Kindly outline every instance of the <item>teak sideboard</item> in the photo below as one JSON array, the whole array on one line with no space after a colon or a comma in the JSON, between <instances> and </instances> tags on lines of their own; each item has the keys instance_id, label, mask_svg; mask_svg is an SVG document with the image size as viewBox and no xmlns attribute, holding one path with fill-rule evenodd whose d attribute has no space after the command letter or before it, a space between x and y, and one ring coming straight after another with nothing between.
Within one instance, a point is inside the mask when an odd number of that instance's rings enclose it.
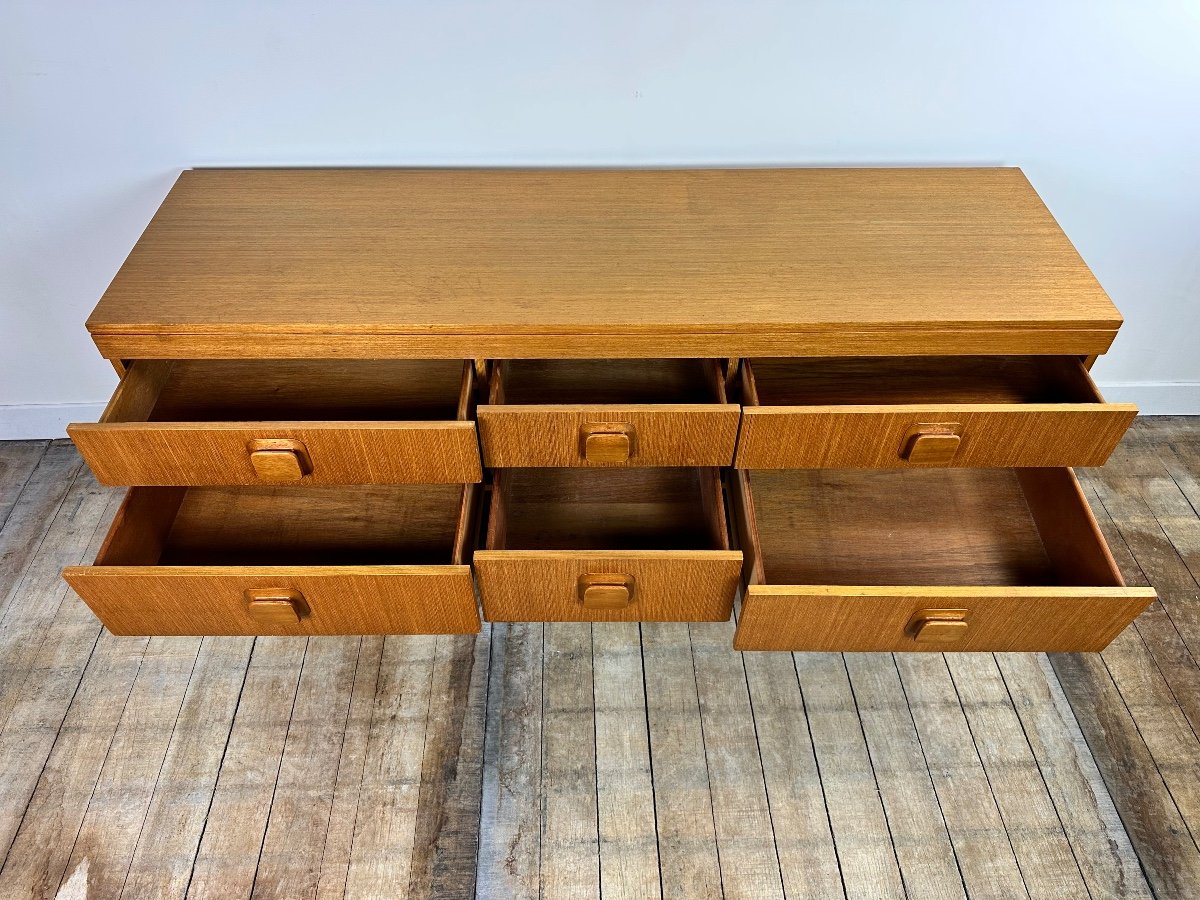
<instances>
[{"instance_id":1,"label":"teak sideboard","mask_svg":"<svg viewBox=\"0 0 1200 900\"><path fill-rule=\"evenodd\" d=\"M68 430L101 483L131 486L94 565L68 568L64 576L114 634L463 634L488 621L727 621L742 587L735 646L744 650L1100 650L1155 598L1152 590L1125 586L1070 466L1101 466L1135 417L1133 406L1106 403L1088 373L1092 359L1108 350L1122 319L1019 169L790 169L713 170L196 169L183 172L87 322L92 337L122 378L100 421Z\"/></svg>"}]
</instances>

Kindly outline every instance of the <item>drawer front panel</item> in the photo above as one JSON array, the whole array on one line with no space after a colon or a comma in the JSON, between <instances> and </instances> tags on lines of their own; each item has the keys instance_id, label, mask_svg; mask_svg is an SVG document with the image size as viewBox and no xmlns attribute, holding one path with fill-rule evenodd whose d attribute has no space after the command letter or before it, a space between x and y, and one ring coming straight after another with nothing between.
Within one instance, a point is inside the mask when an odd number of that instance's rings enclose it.
<instances>
[{"instance_id":1,"label":"drawer front panel","mask_svg":"<svg viewBox=\"0 0 1200 900\"><path fill-rule=\"evenodd\" d=\"M662 551L618 552L586 551L477 551L474 559L485 615L489 621L728 621L742 566L742 555L736 551Z\"/></svg>"},{"instance_id":2,"label":"drawer front panel","mask_svg":"<svg viewBox=\"0 0 1200 900\"><path fill-rule=\"evenodd\" d=\"M767 407L745 408L734 466L745 469L816 468L972 467L987 468L1098 466L1105 462L1136 416L1136 408L1127 404L978 405L850 407ZM953 446L926 453L914 448L914 441L926 435L929 446L939 442L945 434Z\"/></svg>"},{"instance_id":3,"label":"drawer front panel","mask_svg":"<svg viewBox=\"0 0 1200 900\"><path fill-rule=\"evenodd\" d=\"M752 586L747 589L733 645L739 650L813 651L963 651L1088 652L1101 650L1155 598L1152 588L1081 588L1059 587L945 588L806 586Z\"/></svg>"},{"instance_id":4,"label":"drawer front panel","mask_svg":"<svg viewBox=\"0 0 1200 900\"><path fill-rule=\"evenodd\" d=\"M120 635L265 635L450 634L479 632L480 624L469 565L438 566L354 566L310 568L302 567L71 567L64 572L65 578L112 633Z\"/></svg>"},{"instance_id":5,"label":"drawer front panel","mask_svg":"<svg viewBox=\"0 0 1200 900\"><path fill-rule=\"evenodd\" d=\"M479 406L477 413L485 465L492 467L685 466L720 467L732 464L741 410L736 404L685 404L681 405ZM596 440L593 445L600 452L592 453L588 437L612 435L618 445L613 452Z\"/></svg>"},{"instance_id":6,"label":"drawer front panel","mask_svg":"<svg viewBox=\"0 0 1200 900\"><path fill-rule=\"evenodd\" d=\"M126 423L73 425L67 430L100 482L111 485L255 485L275 483L328 484L474 483L482 477L474 422L445 422L227 423ZM294 448L298 461L277 458L289 453L272 443Z\"/></svg>"}]
</instances>

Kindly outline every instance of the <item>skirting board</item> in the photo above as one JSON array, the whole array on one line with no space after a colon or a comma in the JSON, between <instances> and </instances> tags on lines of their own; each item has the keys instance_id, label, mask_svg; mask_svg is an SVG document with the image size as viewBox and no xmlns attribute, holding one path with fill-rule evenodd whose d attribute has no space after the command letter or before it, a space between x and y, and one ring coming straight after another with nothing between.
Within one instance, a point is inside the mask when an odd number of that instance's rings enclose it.
<instances>
[{"instance_id":1,"label":"skirting board","mask_svg":"<svg viewBox=\"0 0 1200 900\"><path fill-rule=\"evenodd\" d=\"M102 413L106 403L93 403L13 405L0 405L0 440L45 439L61 438L66 436L66 425L73 422L95 422Z\"/></svg>"},{"instance_id":2,"label":"skirting board","mask_svg":"<svg viewBox=\"0 0 1200 900\"><path fill-rule=\"evenodd\" d=\"M95 422L104 409L105 403L79 403L70 404L0 405L0 440L64 438L66 425L72 422ZM1100 383L1099 387L1108 401L1134 403L1143 415L1200 415L1200 382L1125 382L1121 383Z\"/></svg>"}]
</instances>

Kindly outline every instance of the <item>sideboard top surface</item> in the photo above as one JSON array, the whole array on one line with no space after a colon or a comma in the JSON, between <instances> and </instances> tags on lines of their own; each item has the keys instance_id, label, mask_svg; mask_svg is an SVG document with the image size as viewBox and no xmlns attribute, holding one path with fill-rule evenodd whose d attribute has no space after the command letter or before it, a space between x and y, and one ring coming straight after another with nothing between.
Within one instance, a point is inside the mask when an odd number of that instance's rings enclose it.
<instances>
[{"instance_id":1,"label":"sideboard top surface","mask_svg":"<svg viewBox=\"0 0 1200 900\"><path fill-rule=\"evenodd\" d=\"M432 356L585 357L994 353L1104 353L1118 331L1120 315L1019 168L792 168L687 170L461 169L194 169L183 172L92 314L87 325L102 352L111 358L217 356Z\"/></svg>"}]
</instances>

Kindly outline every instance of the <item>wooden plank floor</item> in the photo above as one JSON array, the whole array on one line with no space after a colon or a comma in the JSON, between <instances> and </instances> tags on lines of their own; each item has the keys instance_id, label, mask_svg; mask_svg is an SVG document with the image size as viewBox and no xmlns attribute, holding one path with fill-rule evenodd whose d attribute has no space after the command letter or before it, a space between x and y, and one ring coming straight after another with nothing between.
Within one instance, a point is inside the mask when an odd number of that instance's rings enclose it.
<instances>
[{"instance_id":1,"label":"wooden plank floor","mask_svg":"<svg viewBox=\"0 0 1200 900\"><path fill-rule=\"evenodd\" d=\"M120 495L95 483L68 442L0 443L0 898L49 897L86 861L91 897L838 897L1194 897L1200 884L1200 419L1140 419L1106 469L1080 474L1127 580L1156 586L1163 598L1102 655L736 654L729 648L734 624L494 625L475 637L274 639L118 638L107 633L58 578L60 567L93 557Z\"/></svg>"}]
</instances>

